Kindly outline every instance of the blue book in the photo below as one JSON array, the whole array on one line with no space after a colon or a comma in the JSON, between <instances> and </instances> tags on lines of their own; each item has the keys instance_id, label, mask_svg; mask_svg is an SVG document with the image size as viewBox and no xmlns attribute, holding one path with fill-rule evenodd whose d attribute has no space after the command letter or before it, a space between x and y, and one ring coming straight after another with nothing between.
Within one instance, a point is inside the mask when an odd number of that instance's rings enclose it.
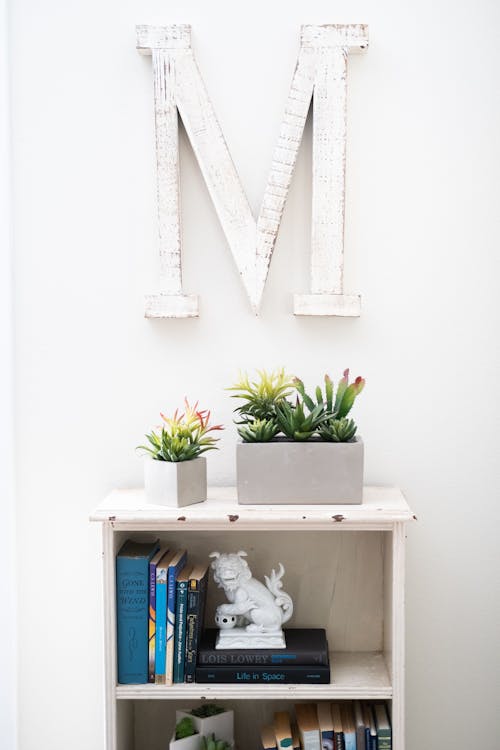
<instances>
[{"instance_id":1,"label":"blue book","mask_svg":"<svg viewBox=\"0 0 500 750\"><path fill-rule=\"evenodd\" d=\"M170 562L168 570L167 583L167 619L166 642L166 668L165 673L166 677L165 684L169 685L173 685L174 647L175 621L175 615L176 583L178 575L186 564L187 556L186 550L177 550Z\"/></svg>"},{"instance_id":2,"label":"blue book","mask_svg":"<svg viewBox=\"0 0 500 750\"><path fill-rule=\"evenodd\" d=\"M185 654L186 632L187 593L189 578L191 570L190 566L185 566L177 578L176 591L176 604L175 625L174 648L174 672L173 679L174 683L184 683L184 664Z\"/></svg>"},{"instance_id":3,"label":"blue book","mask_svg":"<svg viewBox=\"0 0 500 750\"><path fill-rule=\"evenodd\" d=\"M155 683L155 654L156 632L156 569L159 562L168 550L167 546L163 545L149 562L149 617L148 636L149 640L148 651L148 667L149 671L148 678L149 682Z\"/></svg>"},{"instance_id":4,"label":"blue book","mask_svg":"<svg viewBox=\"0 0 500 750\"><path fill-rule=\"evenodd\" d=\"M142 684L148 682L148 585L149 563L158 548L158 542L139 543L127 540L116 556L116 607L117 629L117 662L118 682L122 684Z\"/></svg>"},{"instance_id":5,"label":"blue book","mask_svg":"<svg viewBox=\"0 0 500 750\"><path fill-rule=\"evenodd\" d=\"M175 553L173 552L167 552L156 566L156 622L155 645L155 684L166 684L166 649L167 627L167 586L168 568L171 560Z\"/></svg>"}]
</instances>

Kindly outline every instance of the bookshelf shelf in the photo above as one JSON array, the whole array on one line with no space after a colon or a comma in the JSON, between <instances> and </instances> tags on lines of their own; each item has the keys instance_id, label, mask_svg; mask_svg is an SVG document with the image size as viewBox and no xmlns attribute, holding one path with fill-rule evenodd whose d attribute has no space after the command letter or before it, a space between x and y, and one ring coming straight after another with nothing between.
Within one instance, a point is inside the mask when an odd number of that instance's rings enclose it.
<instances>
[{"instance_id":1,"label":"bookshelf shelf","mask_svg":"<svg viewBox=\"0 0 500 750\"><path fill-rule=\"evenodd\" d=\"M168 686L152 685L116 685L116 698L120 700L140 699L167 700L237 699L268 700L272 699L309 700L336 700L360 698L367 699L392 699L392 689L383 654L366 652L356 653L331 652L330 656L331 670L333 681L328 685L231 685L189 684Z\"/></svg>"},{"instance_id":2,"label":"bookshelf shelf","mask_svg":"<svg viewBox=\"0 0 500 750\"><path fill-rule=\"evenodd\" d=\"M143 489L115 490L91 513L90 520L102 523L104 588L106 708L106 750L150 750L167 747L176 708L193 705L203 699L224 701L242 714L240 750L253 750L258 746L257 729L275 711L299 701L364 699L388 701L392 709L393 750L404 750L404 560L406 523L415 518L398 487L365 487L363 505L245 506L237 504L235 487L210 487L208 501L179 510L146 504ZM117 685L116 668L115 555L126 538L147 539L156 538L187 548L194 561L206 560L210 551L245 549L251 554L253 572L258 578L282 561L286 570L286 587L295 602L294 627L326 627L329 644L335 648L331 655L331 682L327 685L240 685L186 684L169 686L151 685ZM206 616L209 623L216 605L217 591L209 591Z\"/></svg>"}]
</instances>

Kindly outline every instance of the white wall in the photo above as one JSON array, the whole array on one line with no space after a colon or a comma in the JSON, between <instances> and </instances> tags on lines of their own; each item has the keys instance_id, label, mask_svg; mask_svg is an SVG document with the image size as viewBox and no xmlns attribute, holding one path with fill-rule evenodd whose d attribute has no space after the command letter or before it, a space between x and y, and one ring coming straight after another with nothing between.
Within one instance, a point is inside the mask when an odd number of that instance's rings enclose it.
<instances>
[{"instance_id":1,"label":"white wall","mask_svg":"<svg viewBox=\"0 0 500 750\"><path fill-rule=\"evenodd\" d=\"M9 49L8 36L8 9L6 0L0 0L0 511L1 515L0 532L0 613L0 641L2 645L0 652L0 731L2 750L14 750L16 746L17 675L16 652L16 595L14 455L14 398L13 276L11 204L11 133Z\"/></svg>"},{"instance_id":2,"label":"white wall","mask_svg":"<svg viewBox=\"0 0 500 750\"><path fill-rule=\"evenodd\" d=\"M401 485L420 520L409 531L408 596L408 750L426 747L457 750L469 746L473 724L475 745L486 750L496 747L499 661L498 534L499 323L498 302L499 47L497 41L499 10L495 0L420 0L269 2L122 0L12 0L12 34L16 271L18 540L20 676L19 750L97 750L103 746L103 710L99 536L87 522L88 512L110 488L141 483L141 463L133 450L160 410L172 409L184 395L199 399L228 425L220 453L209 457L212 482L234 478L232 404L224 390L241 368L282 365L313 383L328 371L337 378L345 365L368 378L356 412L367 447L366 481ZM310 131L306 135L259 318L252 317L228 249L193 156L184 138L181 154L185 252L185 289L201 294L199 320L149 322L143 319L143 293L156 288L156 241L151 62L135 53L134 23L191 22L198 61L253 207L259 206L296 55L300 23L351 22L370 24L371 49L351 62L347 221L347 291L362 290L363 312L361 319L295 319L291 313L293 291L306 291L309 218Z\"/></svg>"}]
</instances>

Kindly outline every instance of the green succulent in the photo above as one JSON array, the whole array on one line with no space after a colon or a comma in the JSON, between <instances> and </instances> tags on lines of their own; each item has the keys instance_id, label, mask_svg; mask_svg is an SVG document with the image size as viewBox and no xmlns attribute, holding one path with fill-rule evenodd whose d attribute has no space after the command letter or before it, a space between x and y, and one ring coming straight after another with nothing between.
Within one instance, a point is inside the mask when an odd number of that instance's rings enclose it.
<instances>
[{"instance_id":1,"label":"green succulent","mask_svg":"<svg viewBox=\"0 0 500 750\"><path fill-rule=\"evenodd\" d=\"M230 745L227 741L216 739L213 733L207 737L202 736L201 741L201 750L230 750Z\"/></svg>"},{"instance_id":2,"label":"green succulent","mask_svg":"<svg viewBox=\"0 0 500 750\"><path fill-rule=\"evenodd\" d=\"M137 448L146 452L155 460L171 462L179 462L195 459L205 452L218 448L215 444L218 440L209 433L223 429L222 425L210 425L210 411L198 409L198 401L193 407L185 399L185 409L181 415L177 409L171 418L161 414L162 423L158 428L145 435L150 445L142 445Z\"/></svg>"},{"instance_id":3,"label":"green succulent","mask_svg":"<svg viewBox=\"0 0 500 750\"><path fill-rule=\"evenodd\" d=\"M265 442L269 442L279 433L280 429L275 419L255 419L254 421L248 422L243 424L237 428L238 433L244 442L256 442L260 443Z\"/></svg>"},{"instance_id":4,"label":"green succulent","mask_svg":"<svg viewBox=\"0 0 500 750\"><path fill-rule=\"evenodd\" d=\"M324 441L335 442L348 442L352 440L356 434L357 428L354 420L344 417L340 419L330 419L321 424L318 428L318 432L320 436Z\"/></svg>"},{"instance_id":5,"label":"green succulent","mask_svg":"<svg viewBox=\"0 0 500 750\"><path fill-rule=\"evenodd\" d=\"M275 417L277 405L283 402L293 392L294 382L285 372L283 368L269 372L262 370L257 371L258 379L251 381L246 373L241 375L239 381L227 389L235 392L231 398L242 399L244 403L235 410L242 419L239 424L258 419L263 420L270 420Z\"/></svg>"},{"instance_id":6,"label":"green succulent","mask_svg":"<svg viewBox=\"0 0 500 750\"><path fill-rule=\"evenodd\" d=\"M192 736L196 734L196 731L192 717L185 717L177 723L175 733L176 740L177 740Z\"/></svg>"},{"instance_id":7,"label":"green succulent","mask_svg":"<svg viewBox=\"0 0 500 750\"><path fill-rule=\"evenodd\" d=\"M296 441L307 441L312 437L319 427L328 417L322 404L315 405L306 415L304 408L304 403L297 397L295 405L285 401L277 406L277 421L280 429L286 437Z\"/></svg>"},{"instance_id":8,"label":"green succulent","mask_svg":"<svg viewBox=\"0 0 500 750\"><path fill-rule=\"evenodd\" d=\"M190 713L198 718L206 718L220 714L220 713L224 713L226 709L222 707L212 703L205 703L197 708L192 709Z\"/></svg>"}]
</instances>

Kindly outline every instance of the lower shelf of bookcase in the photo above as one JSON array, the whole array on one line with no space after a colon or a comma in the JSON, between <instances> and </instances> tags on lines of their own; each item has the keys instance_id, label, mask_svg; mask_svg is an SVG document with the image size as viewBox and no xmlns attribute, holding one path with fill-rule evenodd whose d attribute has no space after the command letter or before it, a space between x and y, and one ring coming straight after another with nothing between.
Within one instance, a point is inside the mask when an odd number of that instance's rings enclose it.
<instances>
[{"instance_id":1,"label":"lower shelf of bookcase","mask_svg":"<svg viewBox=\"0 0 500 750\"><path fill-rule=\"evenodd\" d=\"M116 685L116 698L121 700L142 699L198 700L203 698L218 699L309 699L314 700L357 699L392 699L392 687L384 655L380 653L366 652L334 652L330 654L331 674L331 683L322 685L304 685L290 684L286 685L266 684L251 685L247 684L207 684L195 683L164 686L151 684L135 685Z\"/></svg>"}]
</instances>

